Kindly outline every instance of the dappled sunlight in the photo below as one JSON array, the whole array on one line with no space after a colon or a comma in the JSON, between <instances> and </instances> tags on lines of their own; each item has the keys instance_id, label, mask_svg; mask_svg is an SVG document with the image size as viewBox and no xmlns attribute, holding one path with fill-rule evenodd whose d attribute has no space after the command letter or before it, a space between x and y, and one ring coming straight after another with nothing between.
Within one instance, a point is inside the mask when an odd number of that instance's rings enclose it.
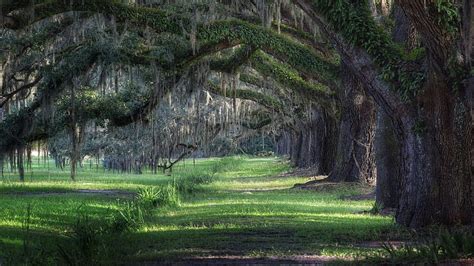
<instances>
[{"instance_id":1,"label":"dappled sunlight","mask_svg":"<svg viewBox=\"0 0 474 266\"><path fill-rule=\"evenodd\" d=\"M330 191L314 192L290 189L296 183L304 182L308 178L278 176L289 167L274 159L246 158L240 171L230 170L217 175L216 181L200 186L194 193L183 195L180 207L160 207L152 211L151 215L139 230L122 235L114 241L126 241L127 245L120 248L138 261L159 257L213 254L236 254L250 256L261 254L328 254L344 256L358 252L366 253L373 251L349 247L350 242L376 239L386 232L394 229L392 218L358 213L372 208L373 201L347 201L340 198L358 193L356 188L341 187ZM86 172L79 174L79 181L73 183L66 181L66 177L47 180L40 176L24 183L0 182L0 203L5 207L0 210L0 228L8 228L0 237L10 240L3 243L10 250L15 249L15 244L23 239L27 205L31 203L31 216L29 220L35 241L41 241L44 234L49 239L64 238L78 218L85 214L93 220L105 224L110 223L118 212L123 210L126 203L135 199L134 194L101 194L99 191L134 192L148 184L158 185L173 182L182 175L188 177L194 167L188 166L176 169L172 176L155 175L119 175L105 172L80 179ZM209 169L218 159L196 160L196 173L206 173L201 169Z\"/></svg>"}]
</instances>

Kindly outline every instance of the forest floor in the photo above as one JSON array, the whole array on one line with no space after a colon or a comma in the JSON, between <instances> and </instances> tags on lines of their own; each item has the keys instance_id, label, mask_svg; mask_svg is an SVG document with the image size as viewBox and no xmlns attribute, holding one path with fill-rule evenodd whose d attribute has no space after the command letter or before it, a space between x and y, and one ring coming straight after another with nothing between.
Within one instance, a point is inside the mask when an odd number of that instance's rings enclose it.
<instances>
[{"instance_id":1,"label":"forest floor","mask_svg":"<svg viewBox=\"0 0 474 266\"><path fill-rule=\"evenodd\" d=\"M80 228L80 221L88 220L103 226L110 222L118 211L126 209L135 198L135 194L141 187L162 185L193 172L203 171L223 162L219 159L196 160L195 166L190 160L174 169L172 175L145 173L141 175L119 174L87 167L81 168L76 182L68 181L68 172L33 161L33 171L27 174L27 180L23 183L17 182L14 174L5 173L0 185L0 264L50 264L80 262L90 262L96 264L136 264L155 265L167 263L195 264L340 263L379 258L386 256L384 244L389 243L393 246L401 245L410 240L410 232L395 225L392 216L371 215L368 211L374 206L374 200L370 197L357 197L369 194L372 188L349 184L333 184L313 190L292 189L295 184L308 182L312 177L303 177L287 174L290 170L288 163L277 158L238 158L230 161L231 165L217 173L214 181L182 196L180 206L156 208L145 218L142 225L133 230L120 233L103 235L101 229L95 229L88 223Z\"/></svg>"}]
</instances>

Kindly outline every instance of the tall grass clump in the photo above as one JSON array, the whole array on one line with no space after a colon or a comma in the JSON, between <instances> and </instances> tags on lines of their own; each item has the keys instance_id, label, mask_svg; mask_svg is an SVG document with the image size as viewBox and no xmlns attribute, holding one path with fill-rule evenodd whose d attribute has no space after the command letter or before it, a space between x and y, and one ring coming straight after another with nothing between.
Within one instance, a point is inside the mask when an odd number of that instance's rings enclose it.
<instances>
[{"instance_id":1,"label":"tall grass clump","mask_svg":"<svg viewBox=\"0 0 474 266\"><path fill-rule=\"evenodd\" d=\"M187 172L181 173L179 175L175 180L176 187L181 193L186 194L191 194L199 190L202 185L210 184L216 181L221 173L238 169L244 161L244 159L240 157L225 157L218 160L207 168L193 169Z\"/></svg>"},{"instance_id":2,"label":"tall grass clump","mask_svg":"<svg viewBox=\"0 0 474 266\"><path fill-rule=\"evenodd\" d=\"M210 172L206 170L195 170L179 174L179 177L175 178L174 181L175 186L179 192L185 195L187 194L191 194L199 190L200 186L206 184L210 184L216 180L216 175Z\"/></svg>"},{"instance_id":3,"label":"tall grass clump","mask_svg":"<svg viewBox=\"0 0 474 266\"><path fill-rule=\"evenodd\" d=\"M142 205L134 201L130 201L123 204L123 208L117 211L111 218L109 230L113 233L120 233L124 232L135 231L139 229L144 225L145 221L146 211L142 206Z\"/></svg>"},{"instance_id":4,"label":"tall grass clump","mask_svg":"<svg viewBox=\"0 0 474 266\"><path fill-rule=\"evenodd\" d=\"M213 164L211 168L211 172L215 174L230 171L234 171L240 168L240 167L244 162L245 161L243 157L237 156L232 156L230 157L226 157L219 159L219 161L215 164Z\"/></svg>"},{"instance_id":5,"label":"tall grass clump","mask_svg":"<svg viewBox=\"0 0 474 266\"><path fill-rule=\"evenodd\" d=\"M447 260L464 259L472 258L474 255L474 236L472 232L463 231L451 232L447 230L440 230L436 236L425 237L421 241L417 241L412 243L406 244L400 247L394 247L393 245L386 243L383 247L385 253L384 257L388 258L392 263L411 262L417 262L437 264Z\"/></svg>"},{"instance_id":6,"label":"tall grass clump","mask_svg":"<svg viewBox=\"0 0 474 266\"><path fill-rule=\"evenodd\" d=\"M106 258L111 249L109 244L107 243L109 232L109 224L103 221L98 221L91 219L89 215L81 213L79 213L74 224L72 224L66 236L69 240L66 245L58 245L58 250L57 250L59 262L60 264L71 265L97 265Z\"/></svg>"},{"instance_id":7,"label":"tall grass clump","mask_svg":"<svg viewBox=\"0 0 474 266\"><path fill-rule=\"evenodd\" d=\"M137 196L137 200L145 209L150 210L157 207L176 207L180 205L180 197L179 192L175 184L169 183L163 186L155 186L145 187L138 190Z\"/></svg>"}]
</instances>

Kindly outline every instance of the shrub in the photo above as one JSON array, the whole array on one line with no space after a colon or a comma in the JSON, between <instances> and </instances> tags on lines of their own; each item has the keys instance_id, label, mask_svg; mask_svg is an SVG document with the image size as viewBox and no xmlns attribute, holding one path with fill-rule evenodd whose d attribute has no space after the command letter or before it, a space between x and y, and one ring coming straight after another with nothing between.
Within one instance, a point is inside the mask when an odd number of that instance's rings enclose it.
<instances>
[{"instance_id":1,"label":"shrub","mask_svg":"<svg viewBox=\"0 0 474 266\"><path fill-rule=\"evenodd\" d=\"M69 243L73 245L72 248L69 248L58 245L58 251L59 259L65 264L71 265L90 264L96 264L100 258L101 249L105 247L102 245L103 237L106 227L99 223L93 221L87 214L79 214L75 222L71 227L69 237L71 241Z\"/></svg>"},{"instance_id":2,"label":"shrub","mask_svg":"<svg viewBox=\"0 0 474 266\"><path fill-rule=\"evenodd\" d=\"M450 259L463 258L470 258L474 257L474 236L472 232L450 232L446 230L440 233L439 241L439 245L442 255Z\"/></svg>"},{"instance_id":3,"label":"shrub","mask_svg":"<svg viewBox=\"0 0 474 266\"><path fill-rule=\"evenodd\" d=\"M127 231L134 231L139 229L145 222L144 210L141 205L135 202L131 201L124 204L124 209L120 210L114 215L112 216L110 226L110 231L117 233L121 233Z\"/></svg>"},{"instance_id":4,"label":"shrub","mask_svg":"<svg viewBox=\"0 0 474 266\"><path fill-rule=\"evenodd\" d=\"M191 194L198 190L199 186L205 184L209 184L215 181L216 176L208 171L192 171L179 175L181 176L175 179L175 185L178 191L184 194Z\"/></svg>"},{"instance_id":5,"label":"shrub","mask_svg":"<svg viewBox=\"0 0 474 266\"><path fill-rule=\"evenodd\" d=\"M140 188L138 191L137 196L137 200L144 206L148 209L149 208L157 207L158 205L158 199L160 196L160 191L158 187L150 186L148 187Z\"/></svg>"},{"instance_id":6,"label":"shrub","mask_svg":"<svg viewBox=\"0 0 474 266\"><path fill-rule=\"evenodd\" d=\"M412 262L437 263L443 260L450 259L472 258L474 254L474 237L472 233L463 231L459 232L450 232L446 230L441 230L438 235L425 238L421 241L410 244L406 244L401 247L397 248L389 244L384 244L383 248L388 258L394 263L411 261Z\"/></svg>"},{"instance_id":7,"label":"shrub","mask_svg":"<svg viewBox=\"0 0 474 266\"><path fill-rule=\"evenodd\" d=\"M157 204L157 206L164 207L176 207L180 205L180 195L178 190L174 184L168 183L167 185L160 188L159 191L158 196L156 200Z\"/></svg>"},{"instance_id":8,"label":"shrub","mask_svg":"<svg viewBox=\"0 0 474 266\"><path fill-rule=\"evenodd\" d=\"M231 171L235 170L239 168L242 163L243 165L244 159L241 157L233 156L231 157L225 157L220 159L217 163L212 165L211 169L211 173L214 174L220 173L222 172Z\"/></svg>"},{"instance_id":9,"label":"shrub","mask_svg":"<svg viewBox=\"0 0 474 266\"><path fill-rule=\"evenodd\" d=\"M138 191L137 196L137 200L140 205L147 211L157 207L166 207L170 206L171 207L180 205L180 199L179 192L176 186L170 183L166 185L161 187L148 187L142 188Z\"/></svg>"}]
</instances>

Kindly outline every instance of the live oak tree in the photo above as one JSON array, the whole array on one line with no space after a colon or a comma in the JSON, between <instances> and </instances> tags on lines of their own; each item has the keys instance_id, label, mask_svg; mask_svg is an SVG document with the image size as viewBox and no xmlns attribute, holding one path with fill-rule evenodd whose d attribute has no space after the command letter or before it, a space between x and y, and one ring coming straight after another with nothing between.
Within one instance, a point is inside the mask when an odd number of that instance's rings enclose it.
<instances>
[{"instance_id":1,"label":"live oak tree","mask_svg":"<svg viewBox=\"0 0 474 266\"><path fill-rule=\"evenodd\" d=\"M402 189L396 219L401 224L413 227L419 227L434 223L452 224L463 223L470 223L472 219L472 144L472 120L470 112L472 106L471 89L471 32L472 22L470 1L396 1L420 36L422 51L416 57L408 56L404 50L399 48L384 29L375 23L365 3L359 3L348 1L302 1L295 1L323 28L335 44L341 55L343 60L364 83L364 87L393 123L397 138L401 145L401 162Z\"/></svg>"},{"instance_id":2,"label":"live oak tree","mask_svg":"<svg viewBox=\"0 0 474 266\"><path fill-rule=\"evenodd\" d=\"M68 117L50 117L58 108L58 99L69 91L72 99L80 85L104 89L88 112L88 120L108 126L125 126L146 118L180 82L191 81L191 88L208 82L212 70L226 75L213 90L226 98L247 97L275 112L283 110L278 117L288 117L280 147L297 161L313 158L322 173L330 174L329 180L373 182L375 175L375 160L386 171L388 159L379 157L384 150L399 146L399 150L393 150L395 174L381 171L385 186L378 189L379 195L391 190L401 190L400 195L390 196L398 208L396 219L398 223L412 227L420 227L435 223L450 224L471 223L473 210L472 177L472 80L471 75L472 37L471 1L443 0L354 1L350 0L201 1L197 3L185 1L141 1L131 5L107 0L29 1L2 2L2 42L6 48L2 53L2 102L6 115L0 126L0 148L3 154L15 155L19 166L23 164L23 154L29 143L52 136L71 121L74 129L76 113L72 112ZM121 79L140 75L138 69L155 69L150 79L139 77L134 80L145 92L143 97L124 97ZM272 119L268 116L257 123L248 123L248 127L263 127L272 123ZM402 23L407 26L408 37L401 39L392 29L402 28ZM248 91L241 91L237 81L255 85ZM253 94L258 87L270 87L263 93ZM334 159L334 165L323 161L325 156ZM378 125L379 138L374 137L376 121ZM398 14L404 15L405 19L398 19ZM395 16L388 15L392 8Z\"/></svg>"}]
</instances>

